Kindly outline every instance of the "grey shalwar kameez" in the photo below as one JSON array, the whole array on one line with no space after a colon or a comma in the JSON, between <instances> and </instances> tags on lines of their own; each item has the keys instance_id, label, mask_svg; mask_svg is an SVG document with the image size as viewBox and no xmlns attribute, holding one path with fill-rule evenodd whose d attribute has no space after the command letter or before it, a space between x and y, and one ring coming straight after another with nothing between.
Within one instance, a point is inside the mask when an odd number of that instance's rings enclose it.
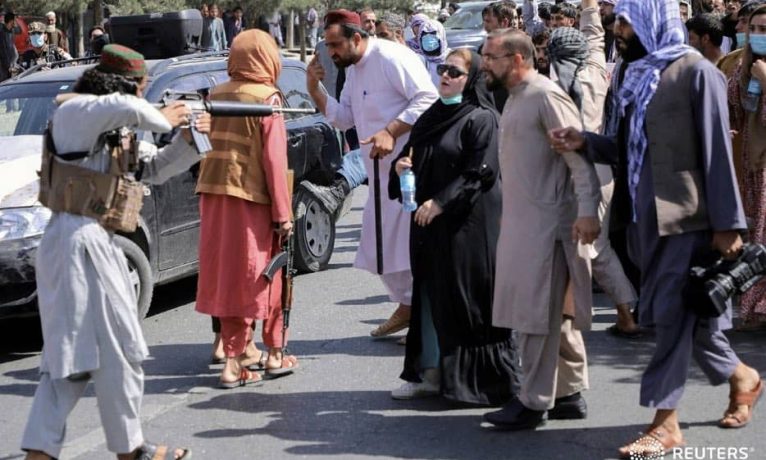
<instances>
[{"instance_id":1,"label":"grey shalwar kameez","mask_svg":"<svg viewBox=\"0 0 766 460\"><path fill-rule=\"evenodd\" d=\"M689 56L670 66L663 77L647 114L648 138L650 146L678 143L678 125L663 119L651 119L652 105L677 94L691 105L692 120L685 120L694 132L702 178L699 204L690 208L706 212L706 222L693 222L694 228L686 229L665 207L667 202L677 206L689 206L696 198L654 190L659 178L666 174L652 168L660 159L654 158L650 147L643 162L635 200L636 220L628 225L629 251L642 274L639 304L640 325L656 327L656 350L642 378L640 405L660 409L676 409L683 392L692 356L714 386L725 383L733 373L739 361L722 331L731 327L731 312L714 319L699 318L686 303L683 294L693 257L701 251L709 251L713 231L744 229L746 225L732 165L725 83L723 75L704 59ZM617 181L625 181L625 144L630 137L626 122L622 119L619 140L588 133L588 156L593 161L618 165ZM616 187L621 196L614 201L630 214L630 202L626 188ZM679 157L674 157L668 167L680 174L687 172L678 167ZM683 79L676 76L690 73L689 88L683 88ZM677 112L663 112L669 120L676 120Z\"/></svg>"},{"instance_id":2,"label":"grey shalwar kameez","mask_svg":"<svg viewBox=\"0 0 766 460\"><path fill-rule=\"evenodd\" d=\"M140 364L148 354L138 318L136 294L129 278L126 259L114 240L114 234L106 230L92 218L62 212L54 213L45 231L37 253L36 273L39 306L44 342L40 367L41 377L22 442L22 449L42 451L57 458L62 448L67 416L82 395L89 379L93 380L108 449L117 453L130 453L144 442L140 424L140 407L143 391L143 372ZM94 147L101 133L121 127L167 133L172 127L164 116L143 99L115 93L103 96L81 95L64 102L53 115L53 140L59 153L91 151L90 155L79 161L79 166L108 173L108 151ZM142 179L150 183L160 183L177 173L186 170L199 159L197 151L177 135L172 143L146 163Z\"/></svg>"}]
</instances>

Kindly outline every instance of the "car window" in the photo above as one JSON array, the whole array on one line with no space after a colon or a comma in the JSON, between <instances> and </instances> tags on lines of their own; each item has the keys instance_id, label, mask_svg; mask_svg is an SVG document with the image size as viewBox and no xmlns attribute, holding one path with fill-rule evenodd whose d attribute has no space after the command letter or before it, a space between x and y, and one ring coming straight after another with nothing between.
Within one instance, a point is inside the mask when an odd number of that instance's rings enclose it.
<instances>
[{"instance_id":1,"label":"car window","mask_svg":"<svg viewBox=\"0 0 766 460\"><path fill-rule=\"evenodd\" d=\"M299 68L284 66L278 82L279 88L285 96L287 106L293 108L315 108L313 101L308 94L306 87L306 76L305 71ZM213 78L218 85L230 80L226 71L222 71L213 73ZM306 116L306 114L285 114L285 119L294 119Z\"/></svg>"},{"instance_id":2,"label":"car window","mask_svg":"<svg viewBox=\"0 0 766 460\"><path fill-rule=\"evenodd\" d=\"M312 98L308 94L306 86L306 75L304 70L294 67L283 67L283 70L278 81L278 86L286 98L287 106L293 108L315 108ZM286 119L304 117L307 114L285 114Z\"/></svg>"},{"instance_id":3,"label":"car window","mask_svg":"<svg viewBox=\"0 0 766 460\"><path fill-rule=\"evenodd\" d=\"M0 87L0 136L29 135L42 135L50 118L56 107L54 97L61 93L70 92L74 82L47 82L45 83L8 85Z\"/></svg>"},{"instance_id":4,"label":"car window","mask_svg":"<svg viewBox=\"0 0 766 460\"><path fill-rule=\"evenodd\" d=\"M483 21L482 12L483 8L468 8L464 7L457 11L445 21L444 25L445 29L483 29Z\"/></svg>"}]
</instances>

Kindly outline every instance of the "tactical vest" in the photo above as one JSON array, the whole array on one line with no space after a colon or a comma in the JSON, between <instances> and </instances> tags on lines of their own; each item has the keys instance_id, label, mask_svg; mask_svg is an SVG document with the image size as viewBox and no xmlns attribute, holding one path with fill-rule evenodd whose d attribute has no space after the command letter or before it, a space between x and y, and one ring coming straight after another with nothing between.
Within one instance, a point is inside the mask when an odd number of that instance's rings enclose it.
<instances>
[{"instance_id":1,"label":"tactical vest","mask_svg":"<svg viewBox=\"0 0 766 460\"><path fill-rule=\"evenodd\" d=\"M145 187L135 179L134 174L138 169L137 144L134 133L126 129L104 133L99 138L94 151L108 150L110 162L109 173L104 173L68 163L86 157L90 152L57 153L52 136L52 125L46 129L40 174L39 201L54 212L63 212L90 217L98 221L106 230L131 233L136 230L142 205Z\"/></svg>"}]
</instances>

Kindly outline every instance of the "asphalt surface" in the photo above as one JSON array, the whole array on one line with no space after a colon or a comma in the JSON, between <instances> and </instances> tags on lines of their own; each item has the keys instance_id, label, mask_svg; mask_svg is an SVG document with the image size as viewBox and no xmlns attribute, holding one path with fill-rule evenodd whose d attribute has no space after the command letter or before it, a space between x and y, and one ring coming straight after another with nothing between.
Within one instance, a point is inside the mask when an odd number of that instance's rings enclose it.
<instances>
[{"instance_id":1,"label":"asphalt surface","mask_svg":"<svg viewBox=\"0 0 766 460\"><path fill-rule=\"evenodd\" d=\"M356 194L354 208L338 223L335 252L328 271L296 277L290 350L300 357L300 369L294 375L267 382L258 388L215 389L220 367L209 365L211 336L209 318L193 311L196 279L187 279L157 289L151 315L143 324L152 357L145 363L146 380L143 407L144 433L148 440L193 448L194 459L371 458L506 459L614 459L615 448L632 439L651 420L652 411L638 406L640 375L654 347L651 336L636 340L615 339L604 331L616 318L603 294L596 297L593 331L586 333L590 364L589 418L583 421L554 421L533 432L510 433L492 430L481 425L481 415L489 409L457 407L438 398L406 402L391 400L389 391L398 386L404 349L395 339L371 340L369 331L388 317L395 306L387 301L383 286L374 275L351 268L359 233L364 191ZM766 410L762 406L749 426L740 430L721 430L715 424L727 405L728 386L710 387L698 367L693 367L682 403L681 418L689 450L675 453L666 458L703 459L766 459ZM37 319L0 321L0 460L24 458L18 446L37 382L41 341ZM61 458L82 460L115 458L106 451L92 386L70 416L65 448ZM742 360L766 372L766 333L733 333L729 334Z\"/></svg>"}]
</instances>

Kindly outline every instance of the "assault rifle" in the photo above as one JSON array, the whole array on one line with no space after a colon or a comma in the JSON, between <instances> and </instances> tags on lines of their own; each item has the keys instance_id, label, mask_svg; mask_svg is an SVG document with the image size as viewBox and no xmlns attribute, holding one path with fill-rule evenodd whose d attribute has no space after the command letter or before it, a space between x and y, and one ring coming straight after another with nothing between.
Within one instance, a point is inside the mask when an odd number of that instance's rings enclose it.
<instances>
[{"instance_id":1,"label":"assault rifle","mask_svg":"<svg viewBox=\"0 0 766 460\"><path fill-rule=\"evenodd\" d=\"M293 278L296 271L293 267L293 233L282 238L282 250L272 258L264 270L263 275L271 283L281 268L282 285L281 302L283 318L282 339L282 344L283 354L287 353L285 349L286 336L286 332L289 326L289 320L293 298Z\"/></svg>"},{"instance_id":2,"label":"assault rifle","mask_svg":"<svg viewBox=\"0 0 766 460\"><path fill-rule=\"evenodd\" d=\"M198 132L193 126L197 116L205 112L218 117L263 117L270 116L276 113L290 113L313 114L317 113L317 108L293 108L277 107L267 104L259 104L231 101L211 101L205 100L204 96L197 92L188 92L168 90L163 94L162 101L157 108L164 107L175 101L182 101L191 109L192 113L189 125L194 142L201 155L213 150L207 135Z\"/></svg>"}]
</instances>

